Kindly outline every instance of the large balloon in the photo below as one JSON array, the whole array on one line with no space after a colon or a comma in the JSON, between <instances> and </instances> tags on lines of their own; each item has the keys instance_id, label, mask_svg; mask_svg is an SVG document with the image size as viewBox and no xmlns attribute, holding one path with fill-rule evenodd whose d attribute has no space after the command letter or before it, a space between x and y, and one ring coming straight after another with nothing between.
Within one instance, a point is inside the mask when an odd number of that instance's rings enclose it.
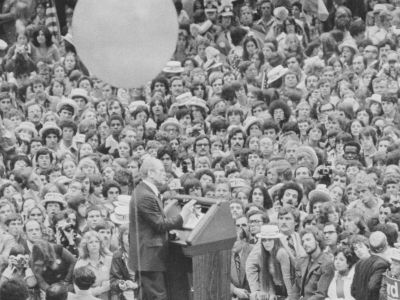
<instances>
[{"instance_id":1,"label":"large balloon","mask_svg":"<svg viewBox=\"0 0 400 300\"><path fill-rule=\"evenodd\" d=\"M91 73L108 83L118 87L128 88L139 87L155 77L170 58L175 50L178 33L178 22L175 7L172 0L79 0L73 14L72 31L73 41L79 56Z\"/></svg>"}]
</instances>

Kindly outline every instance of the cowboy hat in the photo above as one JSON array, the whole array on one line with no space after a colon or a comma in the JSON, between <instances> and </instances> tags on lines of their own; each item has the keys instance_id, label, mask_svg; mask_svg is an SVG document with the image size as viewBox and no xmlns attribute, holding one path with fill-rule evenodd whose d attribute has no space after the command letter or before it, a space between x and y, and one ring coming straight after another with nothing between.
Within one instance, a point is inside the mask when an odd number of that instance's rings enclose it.
<instances>
[{"instance_id":1,"label":"cowboy hat","mask_svg":"<svg viewBox=\"0 0 400 300\"><path fill-rule=\"evenodd\" d=\"M128 224L129 222L129 206L117 206L114 210L114 211L110 216L110 220L115 224L121 225L124 224Z\"/></svg>"}]
</instances>

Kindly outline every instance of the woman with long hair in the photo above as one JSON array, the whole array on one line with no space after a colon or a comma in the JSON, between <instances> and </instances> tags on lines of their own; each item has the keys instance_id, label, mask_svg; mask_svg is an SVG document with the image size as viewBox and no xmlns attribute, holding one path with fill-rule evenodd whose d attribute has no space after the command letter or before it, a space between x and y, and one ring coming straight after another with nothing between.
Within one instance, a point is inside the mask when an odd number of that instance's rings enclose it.
<instances>
[{"instance_id":1,"label":"woman with long hair","mask_svg":"<svg viewBox=\"0 0 400 300\"><path fill-rule=\"evenodd\" d=\"M60 61L60 55L59 50L54 44L52 40L52 36L50 32L46 27L42 26L37 29L33 34L32 41L32 58L35 63L37 63L41 61L52 65L55 63Z\"/></svg>"},{"instance_id":2,"label":"woman with long hair","mask_svg":"<svg viewBox=\"0 0 400 300\"><path fill-rule=\"evenodd\" d=\"M100 299L106 300L110 299L109 295L110 289L110 274L112 257L108 253L104 246L102 241L97 232L93 231L87 231L84 235L81 241L80 246L80 255L78 261L76 262L75 269L85 266L89 267L96 275L96 282L90 290L92 295Z\"/></svg>"},{"instance_id":3,"label":"woman with long hair","mask_svg":"<svg viewBox=\"0 0 400 300\"><path fill-rule=\"evenodd\" d=\"M336 252L334 256L334 261L335 273L333 278L330 283L327 294L329 296L325 299L333 300L338 299L354 299L351 294L351 285L353 281L354 273L354 269L353 267L358 260L358 258L350 248L346 247L340 247Z\"/></svg>"},{"instance_id":4,"label":"woman with long hair","mask_svg":"<svg viewBox=\"0 0 400 300\"><path fill-rule=\"evenodd\" d=\"M265 296L269 299L298 299L295 288L295 272L294 263L289 251L284 247L280 239L282 235L276 225L262 225L259 237L261 242L255 246L249 255L246 265L246 273L250 288L251 294L256 297Z\"/></svg>"}]
</instances>

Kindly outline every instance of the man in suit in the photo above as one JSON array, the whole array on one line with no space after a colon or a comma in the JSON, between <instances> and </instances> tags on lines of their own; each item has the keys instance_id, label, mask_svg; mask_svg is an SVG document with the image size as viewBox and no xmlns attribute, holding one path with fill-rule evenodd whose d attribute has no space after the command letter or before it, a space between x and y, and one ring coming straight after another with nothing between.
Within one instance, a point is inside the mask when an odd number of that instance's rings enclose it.
<instances>
[{"instance_id":1,"label":"man in suit","mask_svg":"<svg viewBox=\"0 0 400 300\"><path fill-rule=\"evenodd\" d=\"M354 276L351 288L351 295L357 300L368 300L379 299L379 294L382 281L383 275L390 266L388 251L388 244L386 236L381 231L376 231L371 234L369 238L370 249L372 255L368 258L360 261L356 264Z\"/></svg>"},{"instance_id":2,"label":"man in suit","mask_svg":"<svg viewBox=\"0 0 400 300\"><path fill-rule=\"evenodd\" d=\"M300 291L301 299L306 300L322 300L326 299L329 285L334 275L334 267L331 255L322 252L321 245L323 241L323 236L321 232L313 227L302 231L300 235L304 250L306 251L307 256L299 258L296 263L296 274L297 278L296 283Z\"/></svg>"},{"instance_id":3,"label":"man in suit","mask_svg":"<svg viewBox=\"0 0 400 300\"><path fill-rule=\"evenodd\" d=\"M293 258L297 258L302 257L307 255L302 245L300 235L295 231L299 227L300 221L300 213L298 209L290 206L287 206L280 209L278 215L278 225L280 232L285 236L281 240L283 245L290 250L290 254L291 254Z\"/></svg>"},{"instance_id":4,"label":"man in suit","mask_svg":"<svg viewBox=\"0 0 400 300\"><path fill-rule=\"evenodd\" d=\"M129 230L130 234L129 239L130 243L129 256L129 266L131 270L138 271L139 277L140 293L140 300L163 300L167 299L167 293L164 274L168 255L168 231L181 228L185 224L193 210L194 201L188 202L182 209L178 216L171 218L167 218L163 210L162 204L159 198L159 187L166 183L166 174L163 163L160 160L150 157L144 160L140 170L143 180L135 189L130 204L130 226Z\"/></svg>"},{"instance_id":5,"label":"man in suit","mask_svg":"<svg viewBox=\"0 0 400 300\"><path fill-rule=\"evenodd\" d=\"M250 288L246 276L246 262L249 255L253 247L253 245L248 244L248 235L247 233L248 221L245 215L236 219L235 223L236 223L238 238L234 245L232 250L231 265L231 286L230 288L232 296L237 297L237 299L249 299L250 292Z\"/></svg>"}]
</instances>

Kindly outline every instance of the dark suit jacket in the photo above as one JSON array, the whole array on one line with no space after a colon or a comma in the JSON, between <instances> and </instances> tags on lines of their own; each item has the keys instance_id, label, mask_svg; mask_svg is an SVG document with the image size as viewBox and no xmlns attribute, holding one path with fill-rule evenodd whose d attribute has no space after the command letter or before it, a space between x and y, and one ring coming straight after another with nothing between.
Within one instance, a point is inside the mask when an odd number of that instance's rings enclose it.
<instances>
[{"instance_id":1,"label":"dark suit jacket","mask_svg":"<svg viewBox=\"0 0 400 300\"><path fill-rule=\"evenodd\" d=\"M330 255L322 252L318 258L310 265L309 270L306 277L306 272L309 261L309 256L299 258L296 267L297 285L300 291L300 295L303 295L305 300L324 300L327 296L327 292L331 281L334 276L334 266Z\"/></svg>"},{"instance_id":2,"label":"dark suit jacket","mask_svg":"<svg viewBox=\"0 0 400 300\"><path fill-rule=\"evenodd\" d=\"M110 288L112 293L119 296L118 299L125 299L121 296L122 292L119 286L119 282L120 280L124 280L124 281L128 280L137 281L133 278L132 278L126 265L124 260L123 259L123 253L121 249L120 249L115 252L114 252L111 265L110 276Z\"/></svg>"},{"instance_id":3,"label":"dark suit jacket","mask_svg":"<svg viewBox=\"0 0 400 300\"><path fill-rule=\"evenodd\" d=\"M366 259L360 261L356 264L355 268L355 272L351 289L351 293L353 297L357 300L374 300L379 299L379 293L382 281L383 273L390 267L390 263L384 259L376 255L372 255L372 256Z\"/></svg>"},{"instance_id":4,"label":"dark suit jacket","mask_svg":"<svg viewBox=\"0 0 400 300\"><path fill-rule=\"evenodd\" d=\"M249 285L247 280L246 277L246 262L248 257L250 253L254 246L247 243L243 246L243 248L240 254L240 272L238 273L236 266L234 257L234 253L232 253L231 260L231 294L232 292L234 287L235 287L243 289L250 291Z\"/></svg>"},{"instance_id":5,"label":"dark suit jacket","mask_svg":"<svg viewBox=\"0 0 400 300\"><path fill-rule=\"evenodd\" d=\"M130 204L130 216L129 239L130 243L129 256L129 265L131 270L138 271L165 271L168 252L168 231L175 229L181 228L183 224L183 218L179 215L173 218L167 218L164 213L161 202L147 184L141 182L134 190Z\"/></svg>"}]
</instances>

